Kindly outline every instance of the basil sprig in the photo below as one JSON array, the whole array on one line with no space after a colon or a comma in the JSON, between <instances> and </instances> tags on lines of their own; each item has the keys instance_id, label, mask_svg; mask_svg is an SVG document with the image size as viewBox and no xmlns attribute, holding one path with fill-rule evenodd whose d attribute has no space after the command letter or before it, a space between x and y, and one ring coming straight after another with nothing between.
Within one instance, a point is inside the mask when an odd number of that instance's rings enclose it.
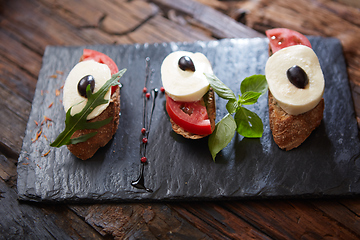
<instances>
[{"instance_id":1,"label":"basil sprig","mask_svg":"<svg viewBox=\"0 0 360 240\"><path fill-rule=\"evenodd\" d=\"M245 78L242 82L240 88L241 94L237 99L233 91L229 88L213 74L205 74L213 90L222 98L228 100L226 107L228 114L221 120L217 123L214 131L210 136L208 140L208 145L214 162L218 152L219 152L229 144L233 137L236 131L241 135L248 138L261 138L263 131L263 123L257 114L243 107L243 105L250 105L256 103L260 96L267 92L268 87L266 79L264 75L255 75Z\"/></svg>"},{"instance_id":2,"label":"basil sprig","mask_svg":"<svg viewBox=\"0 0 360 240\"><path fill-rule=\"evenodd\" d=\"M90 89L90 85L87 86L86 91L87 96L88 100L84 108L79 113L72 115L70 114L72 107L68 110L66 114L65 125L65 129L58 136L55 141L50 144L50 146L55 147L60 147L64 145L74 144L78 143L83 142L97 134L97 132L93 132L88 134L83 135L79 137L71 139L71 137L75 131L85 129L97 129L105 125L111 121L112 117L106 119L102 121L92 122L87 122L87 116L98 106L106 103L109 101L104 99L105 94L108 92L110 87L113 86L119 85L119 80L126 71L126 69L122 69L117 73L112 75L112 76L97 92L93 94Z\"/></svg>"}]
</instances>

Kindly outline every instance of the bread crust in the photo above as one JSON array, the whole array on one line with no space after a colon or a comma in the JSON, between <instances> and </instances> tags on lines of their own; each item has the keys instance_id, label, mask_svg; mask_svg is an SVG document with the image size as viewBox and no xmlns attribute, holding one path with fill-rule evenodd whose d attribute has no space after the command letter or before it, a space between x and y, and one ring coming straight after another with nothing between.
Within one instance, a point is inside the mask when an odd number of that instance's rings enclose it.
<instances>
[{"instance_id":1,"label":"bread crust","mask_svg":"<svg viewBox=\"0 0 360 240\"><path fill-rule=\"evenodd\" d=\"M120 104L120 88L118 87L111 97L108 107L98 116L88 121L91 122L101 121L106 119L112 117L111 122L103 126L98 129L90 129L78 130L73 134L71 138L75 138L88 133L97 132L97 134L86 141L81 143L66 145L72 154L81 159L84 160L88 159L93 156L98 149L106 145L110 141L117 130L119 122Z\"/></svg>"},{"instance_id":2,"label":"bread crust","mask_svg":"<svg viewBox=\"0 0 360 240\"><path fill-rule=\"evenodd\" d=\"M215 127L216 112L215 95L213 89L210 88L208 95L207 102L205 103L211 126L212 131L214 131ZM209 135L200 135L191 133L185 130L178 125L171 119L170 120L171 124L174 131L176 133L183 136L184 138L193 139L200 139L207 136Z\"/></svg>"},{"instance_id":3,"label":"bread crust","mask_svg":"<svg viewBox=\"0 0 360 240\"><path fill-rule=\"evenodd\" d=\"M324 105L324 101L323 97L316 107L309 111L302 114L296 115L291 115L287 113L277 104L276 100L273 96L269 90L268 94L269 114L270 129L271 129L274 141L280 148L287 151L295 148L302 144L309 136L314 129L319 126L323 117Z\"/></svg>"}]
</instances>

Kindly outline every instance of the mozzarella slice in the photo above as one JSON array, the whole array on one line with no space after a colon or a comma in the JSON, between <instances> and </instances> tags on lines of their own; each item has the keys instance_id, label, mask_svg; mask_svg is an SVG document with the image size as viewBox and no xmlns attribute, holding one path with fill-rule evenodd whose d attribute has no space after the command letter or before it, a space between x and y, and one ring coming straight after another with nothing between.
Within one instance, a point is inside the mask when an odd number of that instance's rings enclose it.
<instances>
[{"instance_id":1,"label":"mozzarella slice","mask_svg":"<svg viewBox=\"0 0 360 240\"><path fill-rule=\"evenodd\" d=\"M78 83L84 76L88 75L92 75L95 79L95 83L94 94L111 78L111 72L109 68L106 64L99 63L93 60L88 60L77 63L74 67L70 72L65 82L63 90L63 105L66 113L71 106L71 115L81 112L88 100L87 98L81 96L78 92ZM108 101L108 103L97 106L88 116L87 119L88 120L92 119L99 115L106 109L110 102ZM104 99L107 100L110 100L110 89L105 95Z\"/></svg>"},{"instance_id":2,"label":"mozzarella slice","mask_svg":"<svg viewBox=\"0 0 360 240\"><path fill-rule=\"evenodd\" d=\"M274 53L267 61L265 69L265 73L269 88L272 94L281 108L286 112L292 115L297 115L308 111L314 108L319 103L322 98L325 84L323 75L318 58L312 49L303 45L296 45L294 46L286 47ZM289 81L286 73L288 69L295 65L300 66L307 74L309 81L308 85L304 89L298 88Z\"/></svg>"},{"instance_id":3,"label":"mozzarella slice","mask_svg":"<svg viewBox=\"0 0 360 240\"><path fill-rule=\"evenodd\" d=\"M165 90L169 97L176 101L187 102L197 101L201 99L205 93L209 90L209 83L206 78L204 73L212 74L213 72L210 61L201 53L193 53L185 51L177 51L168 55L163 61L161 68L161 73L162 83ZM179 59L184 56L187 56L191 58L194 64L195 68L195 72L187 70L185 71L179 68L178 63Z\"/></svg>"}]
</instances>

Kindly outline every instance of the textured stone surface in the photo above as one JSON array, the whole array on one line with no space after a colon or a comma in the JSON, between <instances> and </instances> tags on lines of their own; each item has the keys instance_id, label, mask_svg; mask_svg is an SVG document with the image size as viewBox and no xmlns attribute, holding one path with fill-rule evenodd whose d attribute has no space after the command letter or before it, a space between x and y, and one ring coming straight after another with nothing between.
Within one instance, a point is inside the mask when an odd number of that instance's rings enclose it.
<instances>
[{"instance_id":1,"label":"textured stone surface","mask_svg":"<svg viewBox=\"0 0 360 240\"><path fill-rule=\"evenodd\" d=\"M268 54L267 40L262 38L250 39L229 39L218 41L187 43L174 43L135 45L107 45L87 46L109 55L120 67L129 69L121 80L123 87L121 91L121 113L119 129L110 143L102 149L90 160L84 161L77 159L64 147L58 149L50 148L49 144L63 130L65 114L60 101L62 94L55 96L55 89L61 89L67 74L80 58L84 47L47 47L45 52L33 103L18 164L18 193L20 199L39 201L89 201L110 200L119 201L152 200L183 200L206 199L289 197L312 197L360 194L360 146L358 132L341 45L337 39L310 38L314 50L318 55L325 77L326 84L324 96L325 102L324 118L319 128L298 148L288 152L280 150L273 141L268 122L267 96L261 97L258 103L248 108L260 116L264 123L264 133L262 139L244 139L236 134L232 141L219 155L215 164L207 148L207 139L197 140L186 140L172 132L170 123L165 110L165 98L162 93L157 97L147 150L148 163L145 167L145 185L154 191L151 193L131 187L131 182L138 177L140 166L140 150L142 119L142 92L145 76L145 57L151 57L151 67L154 71L148 88L161 87L160 66L163 58L172 51L178 50L199 51L204 53L212 63L215 74L238 95L241 79L254 74L263 74ZM217 97L217 122L226 114L225 102ZM44 115L52 119L51 126L43 125L41 135L37 141L33 142ZM58 78L51 78L55 73Z\"/></svg>"}]
</instances>

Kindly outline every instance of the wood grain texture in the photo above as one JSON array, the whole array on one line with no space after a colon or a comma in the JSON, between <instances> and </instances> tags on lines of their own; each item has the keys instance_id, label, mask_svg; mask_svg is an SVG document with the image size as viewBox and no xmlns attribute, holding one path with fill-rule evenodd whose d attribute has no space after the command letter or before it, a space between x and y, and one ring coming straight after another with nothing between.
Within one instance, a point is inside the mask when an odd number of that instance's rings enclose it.
<instances>
[{"instance_id":1,"label":"wood grain texture","mask_svg":"<svg viewBox=\"0 0 360 240\"><path fill-rule=\"evenodd\" d=\"M12 239L16 238L23 239L66 239L70 237L78 239L99 239L99 234L85 223L82 219L71 211L67 206L63 205L52 206L48 205L28 204L22 203L17 201L17 194L15 189L16 173L15 160L6 157L0 154L0 213L1 217L0 222L0 235L2 239Z\"/></svg>"},{"instance_id":2,"label":"wood grain texture","mask_svg":"<svg viewBox=\"0 0 360 240\"><path fill-rule=\"evenodd\" d=\"M282 239L313 239L324 238L347 239L360 239L359 228L360 204L358 198L318 201L287 200L255 201L234 201L223 203L214 202L208 203L130 204L71 205L41 206L18 202L16 192L14 188L16 179L16 159L21 147L21 137L26 125L26 117L30 109L39 70L41 66L44 49L48 45L121 44L172 41L187 41L206 40L225 37L247 37L254 32L236 22L240 20L260 34L267 29L275 27L289 27L306 34L338 37L343 43L359 124L360 122L360 73L358 40L359 36L359 8L351 7L357 0L321 0L289 1L282 0L236 1L200 1L182 6L164 0L148 1L135 0L133 1L109 0L104 4L100 1L91 0L71 1L73 8L64 1L49 0L11 1L1 0L0 7L0 102L12 104L1 105L0 160L0 235L9 238L15 237L32 239L44 237L54 238L99 239L113 238L148 239L227 239L239 237L261 239L275 238ZM131 20L128 25L118 22L117 11L123 12L127 8ZM227 16L231 16L234 20L229 20Z\"/></svg>"},{"instance_id":3,"label":"wood grain texture","mask_svg":"<svg viewBox=\"0 0 360 240\"><path fill-rule=\"evenodd\" d=\"M0 122L0 126L2 126L2 132L0 146L1 150L12 155L12 158L20 152L22 144L22 140L24 136L24 131L26 127L26 124L31 107L30 103L17 95L14 94L11 90L0 83L0 103L1 113Z\"/></svg>"},{"instance_id":4,"label":"wood grain texture","mask_svg":"<svg viewBox=\"0 0 360 240\"><path fill-rule=\"evenodd\" d=\"M343 203L335 208L331 201L325 200L314 200L310 202L313 205L324 213L330 218L332 219L336 219L338 222L339 226L347 226L354 234L355 235L360 235L360 221L355 220L359 217L358 211L359 205L360 204L356 204L353 199L352 201L349 199L344 199Z\"/></svg>"},{"instance_id":5,"label":"wood grain texture","mask_svg":"<svg viewBox=\"0 0 360 240\"><path fill-rule=\"evenodd\" d=\"M242 37L262 37L263 35L244 25L239 24L235 21L229 17L221 13L214 10L214 9L192 0L180 0L176 1L166 0L156 0L152 1L163 6L164 7L176 10L186 14L190 16L195 20L199 22L212 31L212 34L218 38L222 38L227 37L227 38ZM221 21L217 20L221 18Z\"/></svg>"},{"instance_id":6,"label":"wood grain texture","mask_svg":"<svg viewBox=\"0 0 360 240\"><path fill-rule=\"evenodd\" d=\"M169 239L180 238L209 239L208 234L201 231L181 217L174 211L166 205L162 204L154 204L145 203L141 204L97 204L92 206L91 208L83 205L70 205L71 209L81 216L92 226L99 231L102 236L111 236L117 239L127 239L134 237L144 239Z\"/></svg>"},{"instance_id":7,"label":"wood grain texture","mask_svg":"<svg viewBox=\"0 0 360 240\"><path fill-rule=\"evenodd\" d=\"M261 231L260 229L254 228L254 226L240 217L241 221L239 221L239 216L230 211L218 204L216 204L209 202L211 203L190 203L192 204L185 203L175 204L171 204L172 208L180 214L190 222L194 223L197 227L203 231L208 233L211 238L216 239L244 239L248 238L255 239L271 239L271 237ZM218 236L222 236L221 238Z\"/></svg>"},{"instance_id":8,"label":"wood grain texture","mask_svg":"<svg viewBox=\"0 0 360 240\"><path fill-rule=\"evenodd\" d=\"M322 239L326 238L343 239L354 239L358 236L346 227L341 226L336 219L330 217L326 214L312 205L305 201L294 200L292 201L270 201L265 202L263 201L248 201L226 204L227 207L236 214L245 218L250 223L263 231L270 236L276 239ZM330 202L329 207L334 209L334 203Z\"/></svg>"}]
</instances>

